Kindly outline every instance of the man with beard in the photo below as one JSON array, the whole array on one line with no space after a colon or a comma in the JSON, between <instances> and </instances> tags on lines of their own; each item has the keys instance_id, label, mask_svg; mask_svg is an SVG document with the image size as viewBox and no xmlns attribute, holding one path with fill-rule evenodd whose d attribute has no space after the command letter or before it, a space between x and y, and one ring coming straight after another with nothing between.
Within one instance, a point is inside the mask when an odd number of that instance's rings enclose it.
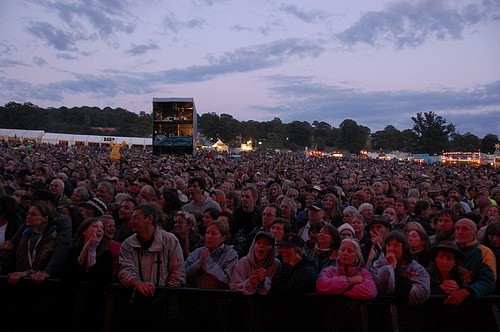
<instances>
[{"instance_id":1,"label":"man with beard","mask_svg":"<svg viewBox=\"0 0 500 332\"><path fill-rule=\"evenodd\" d=\"M440 242L445 241L455 241L455 224L457 220L457 216L453 212L451 209L442 209L438 214L437 219L436 234L429 237L429 239L431 246L437 246Z\"/></svg>"},{"instance_id":2,"label":"man with beard","mask_svg":"<svg viewBox=\"0 0 500 332\"><path fill-rule=\"evenodd\" d=\"M122 242L131 235L133 234L133 232L130 223L134 209L138 206L134 199L128 198L130 199L125 199L122 203L120 208L118 212L118 221L116 225L116 230L115 241Z\"/></svg>"}]
</instances>

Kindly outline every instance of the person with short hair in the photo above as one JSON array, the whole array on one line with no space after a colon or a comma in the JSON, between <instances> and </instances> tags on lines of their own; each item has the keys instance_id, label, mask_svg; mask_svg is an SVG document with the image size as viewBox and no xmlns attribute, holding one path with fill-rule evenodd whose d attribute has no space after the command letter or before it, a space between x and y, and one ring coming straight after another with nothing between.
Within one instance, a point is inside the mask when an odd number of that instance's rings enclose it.
<instances>
[{"instance_id":1,"label":"person with short hair","mask_svg":"<svg viewBox=\"0 0 500 332\"><path fill-rule=\"evenodd\" d=\"M106 205L114 202L114 192L115 190L113 184L107 181L103 181L98 184L98 186L96 192L96 197L103 201Z\"/></svg>"},{"instance_id":2,"label":"person with short hair","mask_svg":"<svg viewBox=\"0 0 500 332\"><path fill-rule=\"evenodd\" d=\"M444 303L446 304L459 305L467 298L475 298L491 294L495 291L496 269L496 258L491 250L477 241L477 226L472 220L465 218L461 218L455 225L455 240L460 250L465 256L464 266L471 277L471 281L465 286L451 292Z\"/></svg>"},{"instance_id":3,"label":"person with short hair","mask_svg":"<svg viewBox=\"0 0 500 332\"><path fill-rule=\"evenodd\" d=\"M54 194L55 198L55 207L57 208L71 204L71 199L67 197L64 193L65 188L65 184L63 180L59 179L55 179L50 182L49 190Z\"/></svg>"},{"instance_id":4,"label":"person with short hair","mask_svg":"<svg viewBox=\"0 0 500 332\"><path fill-rule=\"evenodd\" d=\"M221 211L220 205L216 202L210 197L204 195L206 188L206 182L204 178L200 177L191 177L188 182L188 195L191 201L181 207L181 210L190 213L197 212L201 214L207 209L212 208L216 210Z\"/></svg>"},{"instance_id":5,"label":"person with short hair","mask_svg":"<svg viewBox=\"0 0 500 332\"><path fill-rule=\"evenodd\" d=\"M271 226L270 232L272 233L278 243L282 238L283 238L284 234L291 232L291 227L289 221L284 218L275 218L272 223ZM278 253L277 250L276 253Z\"/></svg>"},{"instance_id":6,"label":"person with short hair","mask_svg":"<svg viewBox=\"0 0 500 332\"><path fill-rule=\"evenodd\" d=\"M234 236L241 231L243 238L249 233L257 226L261 226L261 213L258 207L257 208L258 192L255 187L244 187L241 191L241 202L240 206L236 208L233 214L235 221L235 227L231 231L232 235Z\"/></svg>"},{"instance_id":7,"label":"person with short hair","mask_svg":"<svg viewBox=\"0 0 500 332\"><path fill-rule=\"evenodd\" d=\"M205 237L205 245L193 251L186 260L185 265L188 284L190 287L228 289L231 276L234 268L238 261L238 255L232 246L226 244L230 239L229 227L225 223L216 220L209 223L206 230Z\"/></svg>"},{"instance_id":8,"label":"person with short hair","mask_svg":"<svg viewBox=\"0 0 500 332\"><path fill-rule=\"evenodd\" d=\"M133 210L131 221L131 226L134 234L128 238L122 243L119 261L121 266L118 276L121 283L126 287L132 288L139 293L146 297L153 297L157 286L179 287L185 284L186 276L181 247L176 237L172 234L156 228L157 218L157 212L155 207L150 204L144 204L137 207Z\"/></svg>"}]
</instances>

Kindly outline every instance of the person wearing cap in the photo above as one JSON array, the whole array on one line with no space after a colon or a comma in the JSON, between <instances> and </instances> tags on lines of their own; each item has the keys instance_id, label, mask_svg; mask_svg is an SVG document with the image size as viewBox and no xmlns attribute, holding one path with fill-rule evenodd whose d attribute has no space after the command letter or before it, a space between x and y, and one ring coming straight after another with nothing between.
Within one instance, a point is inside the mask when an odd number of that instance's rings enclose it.
<instances>
[{"instance_id":1,"label":"person wearing cap","mask_svg":"<svg viewBox=\"0 0 500 332\"><path fill-rule=\"evenodd\" d=\"M317 200L320 200L322 195L322 190L320 186L319 185L315 185L311 188L310 192L316 197L313 199Z\"/></svg>"},{"instance_id":2,"label":"person wearing cap","mask_svg":"<svg viewBox=\"0 0 500 332\"><path fill-rule=\"evenodd\" d=\"M370 268L373 264L378 258L382 252L382 246L385 236L390 232L391 228L390 224L385 216L375 215L368 222L365 227L368 232L370 236L370 241L366 241L362 246L363 255L366 263L367 268Z\"/></svg>"},{"instance_id":3,"label":"person wearing cap","mask_svg":"<svg viewBox=\"0 0 500 332\"><path fill-rule=\"evenodd\" d=\"M33 195L35 191L40 190L46 190L47 188L46 184L40 181L33 181L31 182L26 184L26 189L28 193L28 195Z\"/></svg>"},{"instance_id":4,"label":"person wearing cap","mask_svg":"<svg viewBox=\"0 0 500 332\"><path fill-rule=\"evenodd\" d=\"M23 169L18 172L15 181L13 175L12 178L12 182L8 185L5 188L7 192L7 193L12 195L16 190L27 190L26 185L31 182L31 173L29 170ZM11 174L5 174L7 175L5 176L9 175Z\"/></svg>"},{"instance_id":5,"label":"person wearing cap","mask_svg":"<svg viewBox=\"0 0 500 332\"><path fill-rule=\"evenodd\" d=\"M345 223L338 227L338 231L341 239L342 240L346 238L351 238L356 239L356 237L354 227L347 223Z\"/></svg>"},{"instance_id":6,"label":"person wearing cap","mask_svg":"<svg viewBox=\"0 0 500 332\"><path fill-rule=\"evenodd\" d=\"M429 252L430 258L429 274L431 279L431 292L434 294L449 294L453 291L465 286L461 271L465 260L465 256L459 249L455 242L451 241L442 241L436 246L431 248Z\"/></svg>"},{"instance_id":7,"label":"person wearing cap","mask_svg":"<svg viewBox=\"0 0 500 332\"><path fill-rule=\"evenodd\" d=\"M307 218L298 224L299 231L298 233L302 238L306 242L309 238L309 228L314 224L318 223L325 224L324 217L324 204L320 201L313 201L307 208Z\"/></svg>"},{"instance_id":8,"label":"person wearing cap","mask_svg":"<svg viewBox=\"0 0 500 332\"><path fill-rule=\"evenodd\" d=\"M281 263L276 257L276 241L273 234L264 231L260 231L255 236L249 250L247 255L239 260L235 267L229 284L231 289L239 291L245 295L258 294L264 295L270 292L271 286L271 280Z\"/></svg>"},{"instance_id":9,"label":"person wearing cap","mask_svg":"<svg viewBox=\"0 0 500 332\"><path fill-rule=\"evenodd\" d=\"M282 263L273 277L271 283L271 294L300 294L315 292L316 279L317 275L315 264L312 259L307 257L304 250L305 242L302 237L295 233L286 233L282 240L278 242L279 257Z\"/></svg>"},{"instance_id":10,"label":"person wearing cap","mask_svg":"<svg viewBox=\"0 0 500 332\"><path fill-rule=\"evenodd\" d=\"M84 216L84 218L99 217L106 214L108 209L106 205L103 201L96 197L94 197L86 202L83 209L82 213Z\"/></svg>"}]
</instances>

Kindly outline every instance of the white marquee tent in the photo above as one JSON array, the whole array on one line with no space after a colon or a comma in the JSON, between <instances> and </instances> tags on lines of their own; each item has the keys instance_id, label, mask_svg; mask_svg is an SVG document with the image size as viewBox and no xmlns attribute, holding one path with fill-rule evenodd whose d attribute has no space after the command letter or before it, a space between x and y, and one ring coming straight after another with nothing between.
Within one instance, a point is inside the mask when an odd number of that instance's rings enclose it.
<instances>
[{"instance_id":1,"label":"white marquee tent","mask_svg":"<svg viewBox=\"0 0 500 332\"><path fill-rule=\"evenodd\" d=\"M32 140L37 143L54 144L78 145L99 144L108 144L112 139L115 143L119 144L125 141L128 146L152 146L152 138L128 137L114 136L84 135L80 135L56 133L45 133L44 131L34 130L6 129L0 129L0 138L7 141L17 139L23 141L28 140Z\"/></svg>"}]
</instances>

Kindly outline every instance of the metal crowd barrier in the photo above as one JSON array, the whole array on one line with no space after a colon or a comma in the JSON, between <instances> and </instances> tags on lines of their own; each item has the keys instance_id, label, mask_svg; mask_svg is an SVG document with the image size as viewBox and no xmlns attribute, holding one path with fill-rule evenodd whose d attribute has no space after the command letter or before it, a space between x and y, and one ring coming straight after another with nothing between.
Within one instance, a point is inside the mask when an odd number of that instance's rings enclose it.
<instances>
[{"instance_id":1,"label":"metal crowd barrier","mask_svg":"<svg viewBox=\"0 0 500 332\"><path fill-rule=\"evenodd\" d=\"M443 304L444 296L434 295L423 305L412 307L401 304L392 296L378 297L370 301L360 301L338 296L328 296L313 294L278 296L245 296L233 291L203 289L158 287L154 298L146 299L117 284L101 287L93 286L85 283L67 284L52 279L37 285L28 280L22 280L15 286L7 284L7 277L1 276L0 281L0 323L3 331L149 331L153 330L188 331L374 331L480 331L489 332L500 331L500 316L499 311L500 295L493 295L465 302L459 308Z\"/></svg>"}]
</instances>

